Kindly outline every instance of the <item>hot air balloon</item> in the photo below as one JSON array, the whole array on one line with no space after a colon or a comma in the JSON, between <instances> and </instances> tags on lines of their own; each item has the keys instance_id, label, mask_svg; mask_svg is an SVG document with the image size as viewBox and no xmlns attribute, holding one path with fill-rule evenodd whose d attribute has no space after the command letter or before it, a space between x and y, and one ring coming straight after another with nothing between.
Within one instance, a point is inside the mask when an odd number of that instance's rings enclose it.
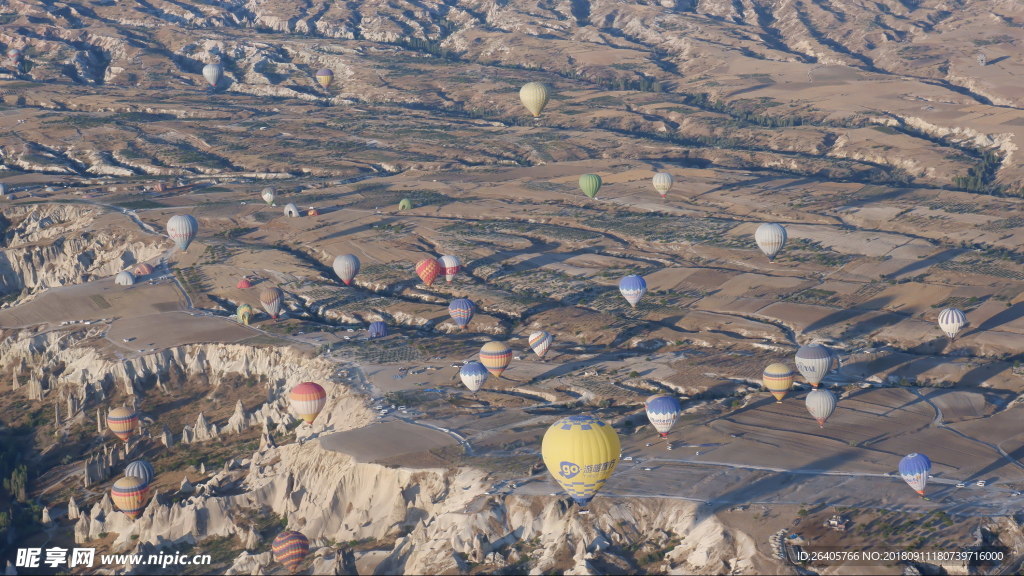
<instances>
[{"instance_id":1,"label":"hot air balloon","mask_svg":"<svg viewBox=\"0 0 1024 576\"><path fill-rule=\"evenodd\" d=\"M113 282L117 285L126 286L130 286L135 283L135 279L131 272L125 271L120 271L115 277Z\"/></svg>"},{"instance_id":2,"label":"hot air balloon","mask_svg":"<svg viewBox=\"0 0 1024 576\"><path fill-rule=\"evenodd\" d=\"M223 73L223 66L219 63L210 63L205 65L202 71L203 76L211 88L216 88L222 77Z\"/></svg>"},{"instance_id":3,"label":"hot air balloon","mask_svg":"<svg viewBox=\"0 0 1024 576\"><path fill-rule=\"evenodd\" d=\"M368 334L370 339L381 338L387 336L388 332L387 326L385 322L381 321L375 321L371 322L368 328Z\"/></svg>"},{"instance_id":4,"label":"hot air balloon","mask_svg":"<svg viewBox=\"0 0 1024 576\"><path fill-rule=\"evenodd\" d=\"M0 198L6 197L8 191L7 187L5 183L0 182Z\"/></svg>"},{"instance_id":5,"label":"hot air balloon","mask_svg":"<svg viewBox=\"0 0 1024 576\"><path fill-rule=\"evenodd\" d=\"M489 374L488 369L482 364L476 361L472 361L465 364L460 370L460 377L463 383L471 392L475 393L480 389L487 379Z\"/></svg>"},{"instance_id":6,"label":"hot air balloon","mask_svg":"<svg viewBox=\"0 0 1024 576\"><path fill-rule=\"evenodd\" d=\"M630 275L621 279L619 285L620 293L634 309L647 290L646 283L642 276L634 275Z\"/></svg>"},{"instance_id":7,"label":"hot air balloon","mask_svg":"<svg viewBox=\"0 0 1024 576\"><path fill-rule=\"evenodd\" d=\"M427 258L418 262L415 269L417 274L426 285L430 286L440 273L442 269L441 265L434 258Z\"/></svg>"},{"instance_id":8,"label":"hot air balloon","mask_svg":"<svg viewBox=\"0 0 1024 576\"><path fill-rule=\"evenodd\" d=\"M351 254L346 254L335 257L333 264L333 269L338 277L348 286L351 282L358 273L360 269L360 262L358 258Z\"/></svg>"},{"instance_id":9,"label":"hot air balloon","mask_svg":"<svg viewBox=\"0 0 1024 576\"><path fill-rule=\"evenodd\" d=\"M931 466L931 461L926 455L918 453L913 453L902 458L899 464L899 472L904 481L921 496L925 496L925 491Z\"/></svg>"},{"instance_id":10,"label":"hot air balloon","mask_svg":"<svg viewBox=\"0 0 1024 576\"><path fill-rule=\"evenodd\" d=\"M299 217L300 213L298 207L293 203L288 203L284 208L284 214L289 217Z\"/></svg>"},{"instance_id":11,"label":"hot air balloon","mask_svg":"<svg viewBox=\"0 0 1024 576\"><path fill-rule=\"evenodd\" d=\"M144 488L148 489L152 482L156 476L155 470L151 463L145 460L137 460L130 463L125 467L124 474L125 477L135 477L141 479L144 484Z\"/></svg>"},{"instance_id":12,"label":"hot air balloon","mask_svg":"<svg viewBox=\"0 0 1024 576\"><path fill-rule=\"evenodd\" d=\"M755 240L759 248L767 255L770 262L773 262L775 257L783 248L787 239L787 234L786 230L782 225L775 223L763 223L757 229L755 233Z\"/></svg>"},{"instance_id":13,"label":"hot air balloon","mask_svg":"<svg viewBox=\"0 0 1024 576\"><path fill-rule=\"evenodd\" d=\"M146 276L154 272L154 268L149 264L144 262L137 265L134 270L134 274L137 276Z\"/></svg>"},{"instance_id":14,"label":"hot air balloon","mask_svg":"<svg viewBox=\"0 0 1024 576\"><path fill-rule=\"evenodd\" d=\"M176 244L179 249L185 252L198 233L198 224L194 216L187 215L174 215L168 220L167 227L167 231L169 236Z\"/></svg>"},{"instance_id":15,"label":"hot air balloon","mask_svg":"<svg viewBox=\"0 0 1024 576\"><path fill-rule=\"evenodd\" d=\"M237 308L236 315L239 321L240 322L245 325L249 325L250 320L254 312L252 307L248 304L242 304Z\"/></svg>"},{"instance_id":16,"label":"hot air balloon","mask_svg":"<svg viewBox=\"0 0 1024 576\"><path fill-rule=\"evenodd\" d=\"M324 68L317 71L315 75L316 80L324 89L328 88L331 83L333 79L334 75L333 71L329 69Z\"/></svg>"},{"instance_id":17,"label":"hot air balloon","mask_svg":"<svg viewBox=\"0 0 1024 576\"><path fill-rule=\"evenodd\" d=\"M597 174L585 174L579 177L579 187L584 193L588 197L592 199L595 198L602 185L602 179Z\"/></svg>"},{"instance_id":18,"label":"hot air balloon","mask_svg":"<svg viewBox=\"0 0 1024 576\"><path fill-rule=\"evenodd\" d=\"M22 58L23 54L21 50L17 48L12 47L7 50L7 55L13 62L17 63Z\"/></svg>"},{"instance_id":19,"label":"hot air balloon","mask_svg":"<svg viewBox=\"0 0 1024 576\"><path fill-rule=\"evenodd\" d=\"M459 328L464 330L473 317L475 310L475 304L468 299L460 298L452 301L449 306L449 313L453 321Z\"/></svg>"},{"instance_id":20,"label":"hot air balloon","mask_svg":"<svg viewBox=\"0 0 1024 576\"><path fill-rule=\"evenodd\" d=\"M528 338L528 343L538 357L541 358L546 354L553 341L554 336L545 331L537 331L530 334Z\"/></svg>"},{"instance_id":21,"label":"hot air balloon","mask_svg":"<svg viewBox=\"0 0 1024 576\"><path fill-rule=\"evenodd\" d=\"M645 402L645 406L648 418L654 427L660 434L662 438L666 438L671 428L674 424L682 410L682 404L676 396L668 394L659 394L648 397Z\"/></svg>"},{"instance_id":22,"label":"hot air balloon","mask_svg":"<svg viewBox=\"0 0 1024 576\"><path fill-rule=\"evenodd\" d=\"M666 172L660 172L655 174L652 180L653 186L663 199L665 198L668 192L672 187L674 183L672 175Z\"/></svg>"},{"instance_id":23,"label":"hot air balloon","mask_svg":"<svg viewBox=\"0 0 1024 576\"><path fill-rule=\"evenodd\" d=\"M489 372L498 379L510 363L512 358L512 349L504 342L491 341L483 345L479 353L480 361Z\"/></svg>"},{"instance_id":24,"label":"hot air balloon","mask_svg":"<svg viewBox=\"0 0 1024 576\"><path fill-rule=\"evenodd\" d=\"M108 428L120 439L125 442L134 434L138 423L138 417L136 413L127 407L122 406L113 409L108 413L107 418Z\"/></svg>"},{"instance_id":25,"label":"hot air balloon","mask_svg":"<svg viewBox=\"0 0 1024 576\"><path fill-rule=\"evenodd\" d=\"M825 421L830 417L834 410L836 405L836 398L833 393L825 389L813 389L806 397L805 402L808 410L818 423L821 428L824 428Z\"/></svg>"},{"instance_id":26,"label":"hot air balloon","mask_svg":"<svg viewBox=\"0 0 1024 576\"><path fill-rule=\"evenodd\" d=\"M304 535L296 531L282 531L274 540L272 544L272 550L275 561L279 562L287 569L293 573L297 572L301 564L309 552L309 541Z\"/></svg>"},{"instance_id":27,"label":"hot air balloon","mask_svg":"<svg viewBox=\"0 0 1024 576\"><path fill-rule=\"evenodd\" d=\"M236 289L248 289L252 287L251 283L248 279L243 277L236 285Z\"/></svg>"},{"instance_id":28,"label":"hot air balloon","mask_svg":"<svg viewBox=\"0 0 1024 576\"><path fill-rule=\"evenodd\" d=\"M312 217L319 216L320 212L315 208L310 208L307 212L307 216Z\"/></svg>"},{"instance_id":29,"label":"hot air balloon","mask_svg":"<svg viewBox=\"0 0 1024 576\"><path fill-rule=\"evenodd\" d=\"M777 403L781 403L784 398L792 387L794 376L793 372L786 364L780 363L773 363L765 368L762 377L764 386L776 399Z\"/></svg>"},{"instance_id":30,"label":"hot air balloon","mask_svg":"<svg viewBox=\"0 0 1024 576\"><path fill-rule=\"evenodd\" d=\"M458 272L461 270L461 262L457 257L450 255L442 255L438 260L439 263L445 276L446 281L450 283Z\"/></svg>"},{"instance_id":31,"label":"hot air balloon","mask_svg":"<svg viewBox=\"0 0 1024 576\"><path fill-rule=\"evenodd\" d=\"M399 211L410 210L414 208L412 201L407 198L403 198L399 203L398 207Z\"/></svg>"},{"instance_id":32,"label":"hot air balloon","mask_svg":"<svg viewBox=\"0 0 1024 576\"><path fill-rule=\"evenodd\" d=\"M308 424L312 424L314 420L323 409L326 404L327 398L327 394L324 388L318 384L313 382L304 382L295 386L288 395L293 412Z\"/></svg>"},{"instance_id":33,"label":"hot air balloon","mask_svg":"<svg viewBox=\"0 0 1024 576\"><path fill-rule=\"evenodd\" d=\"M282 310L283 297L283 293L279 288L275 287L267 286L260 291L259 296L259 300L262 306L271 318L276 319Z\"/></svg>"},{"instance_id":34,"label":"hot air balloon","mask_svg":"<svg viewBox=\"0 0 1024 576\"><path fill-rule=\"evenodd\" d=\"M965 315L961 310L954 308L946 308L939 313L938 320L938 324L940 328L948 337L951 341L955 339L960 330L967 324L967 319Z\"/></svg>"},{"instance_id":35,"label":"hot air balloon","mask_svg":"<svg viewBox=\"0 0 1024 576\"><path fill-rule=\"evenodd\" d=\"M520 99L522 103L531 113L535 118L539 117L549 100L549 89L545 84L538 82L530 82L521 87L520 93Z\"/></svg>"},{"instance_id":36,"label":"hot air balloon","mask_svg":"<svg viewBox=\"0 0 1024 576\"><path fill-rule=\"evenodd\" d=\"M273 204L275 198L275 194L273 188L269 187L265 187L261 192L261 196L264 201L268 206Z\"/></svg>"},{"instance_id":37,"label":"hot air balloon","mask_svg":"<svg viewBox=\"0 0 1024 576\"><path fill-rule=\"evenodd\" d=\"M117 480L111 488L111 497L115 506L131 519L137 519L143 512L145 508L147 497L147 485L142 479L132 476L126 476Z\"/></svg>"},{"instance_id":38,"label":"hot air balloon","mask_svg":"<svg viewBox=\"0 0 1024 576\"><path fill-rule=\"evenodd\" d=\"M817 388L825 376L830 370L833 360L833 354L829 349L818 343L813 344L800 347L796 354L795 361L796 366L801 374L813 388Z\"/></svg>"},{"instance_id":39,"label":"hot air balloon","mask_svg":"<svg viewBox=\"0 0 1024 576\"><path fill-rule=\"evenodd\" d=\"M560 419L549 427L542 440L542 458L549 472L579 506L586 506L611 476L617 464L621 446L618 435L610 425L590 415L574 415Z\"/></svg>"}]
</instances>

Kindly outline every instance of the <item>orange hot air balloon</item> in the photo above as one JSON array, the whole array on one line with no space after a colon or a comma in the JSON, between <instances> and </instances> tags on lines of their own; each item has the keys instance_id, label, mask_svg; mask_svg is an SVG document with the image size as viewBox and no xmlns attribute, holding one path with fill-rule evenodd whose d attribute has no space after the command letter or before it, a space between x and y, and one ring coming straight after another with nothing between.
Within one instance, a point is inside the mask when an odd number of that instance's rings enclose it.
<instances>
[{"instance_id":1,"label":"orange hot air balloon","mask_svg":"<svg viewBox=\"0 0 1024 576\"><path fill-rule=\"evenodd\" d=\"M143 479L133 476L125 476L116 481L111 488L111 497L116 507L132 519L137 519L145 509L148 489L146 483Z\"/></svg>"},{"instance_id":2,"label":"orange hot air balloon","mask_svg":"<svg viewBox=\"0 0 1024 576\"><path fill-rule=\"evenodd\" d=\"M138 423L138 415L127 407L121 407L115 408L108 413L107 420L108 428L120 439L125 442L134 434Z\"/></svg>"},{"instance_id":3,"label":"orange hot air balloon","mask_svg":"<svg viewBox=\"0 0 1024 576\"><path fill-rule=\"evenodd\" d=\"M290 393L289 397L293 411L301 418L308 423L311 424L324 407L326 403L327 395L325 389L317 383L311 382L304 382L295 386Z\"/></svg>"},{"instance_id":4,"label":"orange hot air balloon","mask_svg":"<svg viewBox=\"0 0 1024 576\"><path fill-rule=\"evenodd\" d=\"M480 361L491 374L496 377L500 377L503 372L510 364L512 357L512 349L504 342L491 341L483 345L479 353Z\"/></svg>"},{"instance_id":5,"label":"orange hot air balloon","mask_svg":"<svg viewBox=\"0 0 1024 576\"><path fill-rule=\"evenodd\" d=\"M424 283L429 287L432 283L443 270L441 264L436 260L432 258L426 258L417 263L416 268L416 272Z\"/></svg>"},{"instance_id":6,"label":"orange hot air balloon","mask_svg":"<svg viewBox=\"0 0 1024 576\"><path fill-rule=\"evenodd\" d=\"M252 287L251 283L248 279L243 277L243 278L237 283L236 288L241 289L248 289Z\"/></svg>"}]
</instances>

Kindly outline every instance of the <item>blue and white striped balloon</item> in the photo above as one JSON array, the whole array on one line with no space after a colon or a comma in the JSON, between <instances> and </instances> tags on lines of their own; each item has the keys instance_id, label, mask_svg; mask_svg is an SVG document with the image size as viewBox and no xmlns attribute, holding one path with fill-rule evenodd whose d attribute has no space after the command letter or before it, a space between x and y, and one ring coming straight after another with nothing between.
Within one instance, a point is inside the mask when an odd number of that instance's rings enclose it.
<instances>
[{"instance_id":1,"label":"blue and white striped balloon","mask_svg":"<svg viewBox=\"0 0 1024 576\"><path fill-rule=\"evenodd\" d=\"M642 276L635 275L630 275L625 277L620 281L619 286L620 292L630 305L634 308L647 291L646 283Z\"/></svg>"},{"instance_id":2,"label":"blue and white striped balloon","mask_svg":"<svg viewBox=\"0 0 1024 576\"><path fill-rule=\"evenodd\" d=\"M476 361L472 361L465 364L460 370L460 377L463 383L470 391L475 393L480 389L487 379L489 375L487 368L481 363Z\"/></svg>"}]
</instances>

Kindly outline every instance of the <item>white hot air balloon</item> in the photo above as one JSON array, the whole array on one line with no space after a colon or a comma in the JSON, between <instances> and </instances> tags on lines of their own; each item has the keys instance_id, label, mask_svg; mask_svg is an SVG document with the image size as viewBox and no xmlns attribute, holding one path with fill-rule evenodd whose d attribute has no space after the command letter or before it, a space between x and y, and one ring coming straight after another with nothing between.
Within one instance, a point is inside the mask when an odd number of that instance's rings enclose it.
<instances>
[{"instance_id":1,"label":"white hot air balloon","mask_svg":"<svg viewBox=\"0 0 1024 576\"><path fill-rule=\"evenodd\" d=\"M768 257L769 261L773 262L775 257L783 248L787 239L787 234L786 230L782 225L775 223L763 223L757 229L755 233L755 240L758 246Z\"/></svg>"},{"instance_id":2,"label":"white hot air balloon","mask_svg":"<svg viewBox=\"0 0 1024 576\"><path fill-rule=\"evenodd\" d=\"M531 113L535 118L539 116L548 102L550 97L550 92L548 88L545 84L538 82L530 82L521 87L520 93L520 98L522 103Z\"/></svg>"},{"instance_id":3,"label":"white hot air balloon","mask_svg":"<svg viewBox=\"0 0 1024 576\"><path fill-rule=\"evenodd\" d=\"M210 63L205 65L202 71L203 77L212 88L216 88L222 77L223 73L223 66L219 63Z\"/></svg>"},{"instance_id":4,"label":"white hot air balloon","mask_svg":"<svg viewBox=\"0 0 1024 576\"><path fill-rule=\"evenodd\" d=\"M270 187L265 187L261 192L261 196L264 201L267 205L273 205L275 197L274 190Z\"/></svg>"},{"instance_id":5,"label":"white hot air balloon","mask_svg":"<svg viewBox=\"0 0 1024 576\"><path fill-rule=\"evenodd\" d=\"M186 253L188 247L197 235L198 229L198 224L194 216L186 215L174 215L168 220L167 227L167 231L169 236L176 244L179 249Z\"/></svg>"},{"instance_id":6,"label":"white hot air balloon","mask_svg":"<svg viewBox=\"0 0 1024 576\"><path fill-rule=\"evenodd\" d=\"M820 428L824 428L824 424L834 411L837 403L835 395L831 392L825 389L813 389L807 396L805 400L806 406L809 412L818 423Z\"/></svg>"},{"instance_id":7,"label":"white hot air balloon","mask_svg":"<svg viewBox=\"0 0 1024 576\"><path fill-rule=\"evenodd\" d=\"M666 172L660 172L655 174L652 181L653 186L663 199L667 194L674 184L674 180L671 174Z\"/></svg>"},{"instance_id":8,"label":"white hot air balloon","mask_svg":"<svg viewBox=\"0 0 1024 576\"><path fill-rule=\"evenodd\" d=\"M967 323L967 319L965 315L961 310L954 308L948 308L941 311L938 317L938 324L941 330L947 335L950 340L954 340L960 331Z\"/></svg>"},{"instance_id":9,"label":"white hot air balloon","mask_svg":"<svg viewBox=\"0 0 1024 576\"><path fill-rule=\"evenodd\" d=\"M823 379L831 369L834 358L833 353L827 348L820 344L816 343L809 345L800 347L796 354L795 363L799 372L813 388L817 388Z\"/></svg>"}]
</instances>

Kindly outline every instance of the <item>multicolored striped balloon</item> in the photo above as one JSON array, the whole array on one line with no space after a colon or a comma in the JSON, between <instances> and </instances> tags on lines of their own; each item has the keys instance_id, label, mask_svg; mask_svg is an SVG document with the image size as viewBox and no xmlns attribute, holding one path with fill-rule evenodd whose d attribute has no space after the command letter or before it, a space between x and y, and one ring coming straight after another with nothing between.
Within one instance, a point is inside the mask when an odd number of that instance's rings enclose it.
<instances>
[{"instance_id":1,"label":"multicolored striped balloon","mask_svg":"<svg viewBox=\"0 0 1024 576\"><path fill-rule=\"evenodd\" d=\"M423 282L429 287L442 271L441 264L436 260L432 258L427 258L418 262L416 266L416 272Z\"/></svg>"},{"instance_id":2,"label":"multicolored striped balloon","mask_svg":"<svg viewBox=\"0 0 1024 576\"><path fill-rule=\"evenodd\" d=\"M528 340L529 345L538 357L542 358L546 353L553 341L553 335L545 331L537 331L530 334Z\"/></svg>"},{"instance_id":3,"label":"multicolored striped balloon","mask_svg":"<svg viewBox=\"0 0 1024 576\"><path fill-rule=\"evenodd\" d=\"M512 349L504 342L491 341L483 345L479 353L480 361L491 374L496 377L500 377L503 372L511 362L512 356Z\"/></svg>"},{"instance_id":4,"label":"multicolored striped balloon","mask_svg":"<svg viewBox=\"0 0 1024 576\"><path fill-rule=\"evenodd\" d=\"M125 442L134 434L138 423L138 417L136 413L127 407L121 407L115 408L108 413L107 420L108 428L120 439Z\"/></svg>"},{"instance_id":5,"label":"multicolored striped balloon","mask_svg":"<svg viewBox=\"0 0 1024 576\"><path fill-rule=\"evenodd\" d=\"M143 479L133 476L126 476L117 480L111 488L111 497L115 506L132 519L137 519L145 509L148 491L147 485Z\"/></svg>"},{"instance_id":6,"label":"multicolored striped balloon","mask_svg":"<svg viewBox=\"0 0 1024 576\"><path fill-rule=\"evenodd\" d=\"M464 329L474 316L475 309L475 305L471 300L464 298L452 300L449 306L449 313L453 321L460 329Z\"/></svg>"},{"instance_id":7,"label":"multicolored striped balloon","mask_svg":"<svg viewBox=\"0 0 1024 576\"><path fill-rule=\"evenodd\" d=\"M272 544L272 550L275 561L280 563L293 573L298 571L299 567L309 552L309 540L302 533L295 531L283 531L274 540Z\"/></svg>"},{"instance_id":8,"label":"multicolored striped balloon","mask_svg":"<svg viewBox=\"0 0 1024 576\"><path fill-rule=\"evenodd\" d=\"M786 364L780 363L773 363L765 368L762 377L763 383L765 387L776 399L777 403L781 403L792 387L794 378L794 373Z\"/></svg>"},{"instance_id":9,"label":"multicolored striped balloon","mask_svg":"<svg viewBox=\"0 0 1024 576\"><path fill-rule=\"evenodd\" d=\"M326 403L327 395L325 389L317 383L311 382L304 382L295 386L291 391L289 395L289 399L293 410L300 418L310 424L314 421L317 416L323 409Z\"/></svg>"}]
</instances>

